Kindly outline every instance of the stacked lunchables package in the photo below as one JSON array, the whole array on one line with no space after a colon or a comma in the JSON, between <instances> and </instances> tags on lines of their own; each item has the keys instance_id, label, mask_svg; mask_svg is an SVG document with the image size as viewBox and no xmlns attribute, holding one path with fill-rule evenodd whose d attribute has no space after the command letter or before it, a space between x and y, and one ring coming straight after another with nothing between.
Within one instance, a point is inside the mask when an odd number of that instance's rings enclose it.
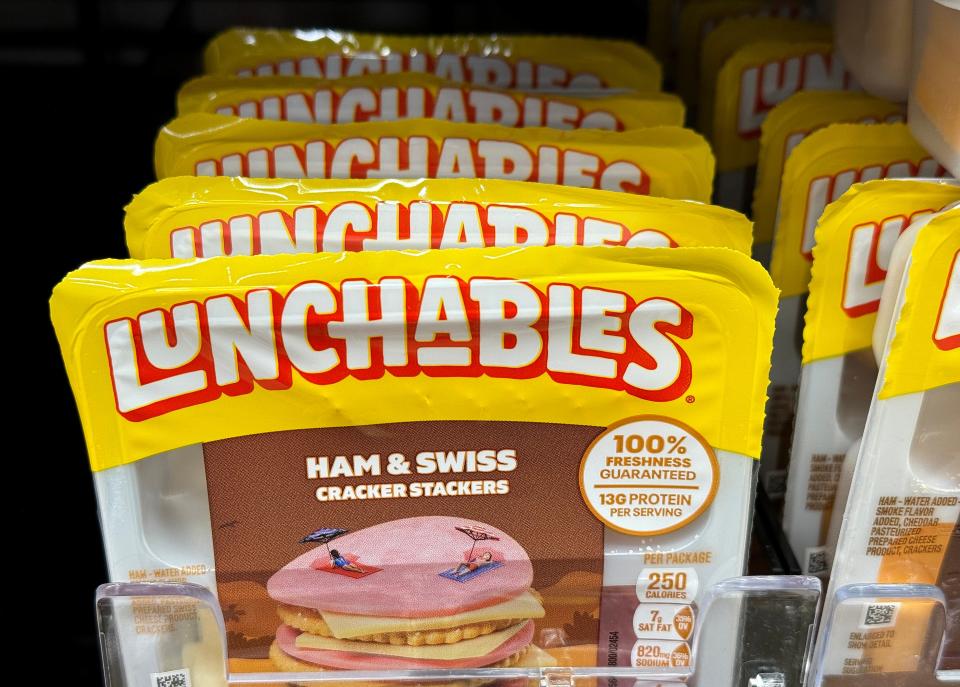
<instances>
[{"instance_id":1,"label":"stacked lunchables package","mask_svg":"<svg viewBox=\"0 0 960 687\"><path fill-rule=\"evenodd\" d=\"M770 266L773 246L782 226L795 222L794 209L785 202L803 203L811 233L824 206L859 178L825 189L815 188L808 209L800 187L787 175L801 163L788 167L802 141L821 128L837 123L884 123L902 121L904 105L863 94L834 49L831 27L815 18L809 7L778 3L740 3L706 0L685 3L679 15L687 33L699 25L701 34L699 45L689 39L679 65L688 65L678 73L680 91L694 111L698 129L710 140L716 160L715 196L719 204L745 211L752 206L754 225L753 257ZM779 504L785 491L800 365L799 337L806 283L785 287L776 265L770 267L775 282L782 290L759 478L767 495ZM847 151L853 151L859 142L851 140ZM839 174L845 169L839 166L830 174ZM835 155L828 167L841 160ZM809 245L802 252L809 258Z\"/></svg>"},{"instance_id":2,"label":"stacked lunchables package","mask_svg":"<svg viewBox=\"0 0 960 687\"><path fill-rule=\"evenodd\" d=\"M795 145L784 163L773 237L770 273L780 292L763 459L761 463L761 480L771 496L782 497L786 489L791 444L796 451L794 415L801 369L803 328L818 223L825 219L824 210L857 183L880 179L924 178L934 180L948 176L946 170L912 137L905 123L859 123L855 124L831 124L805 136ZM881 222L893 216L876 216L872 221ZM797 555L807 556L805 548Z\"/></svg>"},{"instance_id":3,"label":"stacked lunchables package","mask_svg":"<svg viewBox=\"0 0 960 687\"><path fill-rule=\"evenodd\" d=\"M807 572L831 577L808 686L955 683L960 676L960 441L956 420L960 406L960 188L943 167L956 175L956 70L950 68L960 14L954 3L931 1L859 3L837 0L838 46L872 96L908 99L908 124L829 126L798 144L785 167L810 140L827 140L832 129L853 142L836 142L821 151L825 158L854 145L865 155L818 191L832 202L813 225L812 262L802 350L802 372L784 517L786 533ZM783 173L778 222L774 233L772 270L789 282L790 243L809 232L787 233L786 253L779 248L789 189L802 184L813 195L816 179ZM924 145L908 144L929 157L919 160L906 146L910 132Z\"/></svg>"},{"instance_id":4,"label":"stacked lunchables package","mask_svg":"<svg viewBox=\"0 0 960 687\"><path fill-rule=\"evenodd\" d=\"M842 516L850 477L877 379L877 364L872 348L875 324L895 244L902 233L960 200L960 188L955 181L892 179L857 183L828 207L817 224L803 338L802 365L784 512L784 530L806 573L827 576Z\"/></svg>"},{"instance_id":5,"label":"stacked lunchables package","mask_svg":"<svg viewBox=\"0 0 960 687\"><path fill-rule=\"evenodd\" d=\"M812 21L775 16L743 16L729 18L719 23L704 39L700 54L697 107L699 129L711 140L717 159L717 199L721 204L744 210L749 207L754 175L758 160L762 127L767 117L776 106L799 91L842 91L856 89L856 83L834 51L829 27Z\"/></svg>"},{"instance_id":6,"label":"stacked lunchables package","mask_svg":"<svg viewBox=\"0 0 960 687\"><path fill-rule=\"evenodd\" d=\"M681 101L659 92L660 67L643 49L625 42L537 36L392 37L336 31L237 30L216 36L206 51L206 75L187 83L178 94L178 117L161 129L154 150L158 178L128 205L125 226L131 260L99 260L70 273L53 293L52 316L82 421L99 498L110 577L117 582L191 583L219 609L214 623L198 622L183 605L141 601L124 610L139 633L118 639L128 681L192 670L193 684L343 679L381 685L397 679L461 685L553 675L601 676L612 686L687 680L696 663L713 685L740 685L739 624L703 644L708 662L697 659L702 615L725 581L744 574L778 295L767 272L751 258L752 224L736 211L709 205L715 163L708 142L682 124ZM181 632L192 621L192 644L182 651L143 651L143 635Z\"/></svg>"},{"instance_id":7,"label":"stacked lunchables package","mask_svg":"<svg viewBox=\"0 0 960 687\"><path fill-rule=\"evenodd\" d=\"M875 355L879 369L861 439L849 452L846 473L849 495L837 542L825 552L832 569L811 685L928 683L955 680L960 671L958 608L960 597L960 455L957 439L957 410L960 405L960 208L955 203L944 211L915 220L887 253L886 277L876 309L872 345L862 355ZM862 345L865 333L847 327L845 333Z\"/></svg>"}]
</instances>

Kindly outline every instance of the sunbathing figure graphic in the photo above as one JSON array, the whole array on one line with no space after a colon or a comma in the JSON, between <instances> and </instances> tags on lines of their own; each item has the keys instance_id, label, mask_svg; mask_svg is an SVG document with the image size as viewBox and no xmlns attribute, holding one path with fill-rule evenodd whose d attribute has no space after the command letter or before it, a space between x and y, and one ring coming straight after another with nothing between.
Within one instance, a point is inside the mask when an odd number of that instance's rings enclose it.
<instances>
[{"instance_id":1,"label":"sunbathing figure graphic","mask_svg":"<svg viewBox=\"0 0 960 687\"><path fill-rule=\"evenodd\" d=\"M474 572L493 563L493 557L491 551L487 551L477 557L474 557L467 561L459 564L453 571L453 575L459 578Z\"/></svg>"},{"instance_id":2,"label":"sunbathing figure graphic","mask_svg":"<svg viewBox=\"0 0 960 687\"><path fill-rule=\"evenodd\" d=\"M332 564L336 567L343 570L360 574L364 574L366 571L359 566L349 561L341 555L337 549L332 549L329 553Z\"/></svg>"}]
</instances>

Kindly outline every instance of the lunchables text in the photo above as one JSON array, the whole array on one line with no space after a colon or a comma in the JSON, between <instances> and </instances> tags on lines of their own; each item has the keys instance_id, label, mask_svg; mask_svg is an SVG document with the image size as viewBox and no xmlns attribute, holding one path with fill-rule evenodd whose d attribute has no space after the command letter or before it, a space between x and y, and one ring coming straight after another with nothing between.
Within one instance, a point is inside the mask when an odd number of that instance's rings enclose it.
<instances>
[{"instance_id":1,"label":"lunchables text","mask_svg":"<svg viewBox=\"0 0 960 687\"><path fill-rule=\"evenodd\" d=\"M422 86L376 88L353 87L340 91L330 88L265 96L218 107L216 114L252 118L322 124L334 124L419 118L436 119L457 122L496 124L511 127L529 127L544 126L556 129L594 128L608 130L623 130L624 124L611 112L603 110L587 110L577 104L548 97L522 93L508 94L495 91L442 87L433 92Z\"/></svg>"},{"instance_id":2,"label":"lunchables text","mask_svg":"<svg viewBox=\"0 0 960 687\"><path fill-rule=\"evenodd\" d=\"M842 90L854 88L855 82L835 52L818 50L810 53L785 58L747 67L740 75L740 86L737 116L737 134L744 139L754 139L760 136L762 123L771 109L795 93L802 90Z\"/></svg>"},{"instance_id":3,"label":"lunchables text","mask_svg":"<svg viewBox=\"0 0 960 687\"><path fill-rule=\"evenodd\" d=\"M812 251L815 241L815 231L817 224L827 205L841 197L853 184L878 179L917 178L938 178L947 176L945 168L932 158L926 157L916 162L905 160L884 164L869 165L861 168L846 169L835 174L817 176L809 182L805 200L804 215L800 251L805 259L812 260Z\"/></svg>"},{"instance_id":4,"label":"lunchables text","mask_svg":"<svg viewBox=\"0 0 960 687\"><path fill-rule=\"evenodd\" d=\"M470 202L439 203L425 200L407 203L347 201L326 209L312 204L297 207L291 212L273 209L253 214L241 214L198 222L198 226L179 227L170 232L170 256L181 258L267 254L386 250L548 245L618 245L674 248L677 244L664 232L649 228L632 229L618 222L560 211L550 217L530 208L498 204L483 205Z\"/></svg>"},{"instance_id":5,"label":"lunchables text","mask_svg":"<svg viewBox=\"0 0 960 687\"><path fill-rule=\"evenodd\" d=\"M365 380L393 376L534 378L545 375L559 383L617 390L651 401L671 401L681 397L692 382L692 362L680 343L694 335L693 313L671 298L653 294L640 301L620 291L558 283L534 284L511 278L474 277L468 280L438 275L412 281L401 277L382 277L376 282L352 278L337 284L307 280L284 292L271 288L255 288L239 294L221 293L112 320L103 327L116 408L125 419L139 421L214 400L223 394L234 396L251 393L255 388L278 390L292 387L295 377L317 385L329 385L348 377Z\"/></svg>"},{"instance_id":6,"label":"lunchables text","mask_svg":"<svg viewBox=\"0 0 960 687\"><path fill-rule=\"evenodd\" d=\"M260 178L485 178L530 181L649 195L651 178L637 164L622 160L605 160L597 154L547 145L532 148L516 142L490 139L446 138L435 141L425 136L396 137L387 136L374 139L358 137L336 141L312 140L301 145L292 143L233 152L213 159L203 159L195 162L194 173L198 176L242 176Z\"/></svg>"},{"instance_id":7,"label":"lunchables text","mask_svg":"<svg viewBox=\"0 0 960 687\"><path fill-rule=\"evenodd\" d=\"M591 73L573 73L564 67L522 59L512 62L495 55L442 53L436 56L414 51L407 53L392 51L385 54L370 52L357 52L349 56L337 51L320 57L311 56L260 63L257 67L238 69L236 75L240 77L265 76L308 76L329 79L387 73L429 73L446 80L489 87L516 89L601 89L607 86L599 76Z\"/></svg>"},{"instance_id":8,"label":"lunchables text","mask_svg":"<svg viewBox=\"0 0 960 687\"><path fill-rule=\"evenodd\" d=\"M894 247L900 235L914 222L935 212L935 208L913 212L909 215L900 215L888 217L875 222L864 222L854 227L851 233L845 269L842 308L844 313L851 318L860 317L867 314L877 312L885 278Z\"/></svg>"}]
</instances>

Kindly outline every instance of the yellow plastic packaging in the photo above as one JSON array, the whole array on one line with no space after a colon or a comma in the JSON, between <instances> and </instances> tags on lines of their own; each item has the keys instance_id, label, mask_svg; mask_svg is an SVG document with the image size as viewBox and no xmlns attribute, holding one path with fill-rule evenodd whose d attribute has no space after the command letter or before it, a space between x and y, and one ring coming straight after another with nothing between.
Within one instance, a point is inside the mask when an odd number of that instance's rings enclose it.
<instances>
[{"instance_id":1,"label":"yellow plastic packaging","mask_svg":"<svg viewBox=\"0 0 960 687\"><path fill-rule=\"evenodd\" d=\"M816 48L826 52L830 50L831 31L827 26L777 17L742 17L724 21L706 36L700 56L700 96L697 100L699 129L712 141L715 115L720 99L737 107L741 96L747 97L750 93L743 93L737 78L745 76L755 91L763 67L778 72L780 68L777 63L810 51L790 49L788 45L796 43L816 43ZM798 89L794 88L789 92L770 92L771 102L747 102L747 112L751 111L754 104L771 107ZM728 72L734 80L732 92L725 91L731 82L727 78L721 86L720 74L729 65ZM745 125L759 136L760 122L745 121ZM735 54L739 59L733 61Z\"/></svg>"},{"instance_id":2,"label":"yellow plastic packaging","mask_svg":"<svg viewBox=\"0 0 960 687\"><path fill-rule=\"evenodd\" d=\"M960 209L952 209L938 216L920 231L922 237L914 246L910 259L913 267L910 271L902 306L894 328L877 397L885 399L960 383Z\"/></svg>"},{"instance_id":3,"label":"yellow plastic packaging","mask_svg":"<svg viewBox=\"0 0 960 687\"><path fill-rule=\"evenodd\" d=\"M250 76L295 75L321 77L329 79L378 73L425 72L454 81L499 88L592 90L602 88L623 88L637 90L659 90L661 81L661 67L645 49L627 41L559 36L488 35L410 36L379 35L329 30L287 30L234 28L219 34L208 45L205 52L205 71L211 74Z\"/></svg>"},{"instance_id":4,"label":"yellow plastic packaging","mask_svg":"<svg viewBox=\"0 0 960 687\"><path fill-rule=\"evenodd\" d=\"M914 221L960 201L960 187L954 183L885 179L856 184L837 201L828 206L817 226L803 340L803 364L871 347L877 310L891 252L896 239Z\"/></svg>"},{"instance_id":5,"label":"yellow plastic packaging","mask_svg":"<svg viewBox=\"0 0 960 687\"><path fill-rule=\"evenodd\" d=\"M960 187L950 182L895 179L882 179L855 185L826 208L817 225L802 350L802 360L783 519L784 531L806 574L830 575L830 553L836 549L837 529L844 512L857 445L863 434L877 380L877 361L871 346L876 329L886 327L880 304L882 291L896 291L895 284L886 284L889 269L893 282L899 283L901 261L894 248L902 232L921 223L947 205L960 200ZM795 307L805 299L799 297L783 301L782 308Z\"/></svg>"},{"instance_id":6,"label":"yellow plastic packaging","mask_svg":"<svg viewBox=\"0 0 960 687\"><path fill-rule=\"evenodd\" d=\"M50 306L70 379L76 392L93 468L102 470L199 441L316 425L319 412L339 413L338 408L309 401L333 381L299 370L287 357L279 361L286 372L270 381L248 371L237 388L223 387L224 373L203 375L203 388L174 394L150 387L145 375L120 375L122 337L105 337L103 332L136 326L142 315L190 301L191 290L207 303L218 292L244 303L253 292L272 288L283 301L296 286L320 278L332 286L352 279L381 280L401 273L417 295L428 277L454 274L461 279L515 279L545 294L551 283L622 291L634 305L654 297L668 297L687 312L693 326L682 338L683 373L675 382L652 390L630 385L623 380L574 376L565 381L578 398L576 403L559 403L551 360L537 360L522 383L525 391L517 394L517 373L502 378L476 360L468 373L480 372L478 384L498 402L485 405L484 415L491 418L520 413L528 423L543 420L605 425L612 404L631 398L646 398L661 414L676 413L716 447L757 458L776 293L761 267L739 252L715 248L673 250L581 247L411 252L379 252L218 258L201 261L103 261L90 263L69 275L55 290ZM337 383L339 397L356 402L350 424L458 416L458 396L475 392L448 377L414 376L388 362L380 371L376 389L362 380L347 378ZM181 372L173 367L153 370L152 377L175 378ZM147 368L149 363L131 349L130 363ZM337 363L344 368L361 364L352 358ZM625 334L621 323L608 331ZM542 391L544 402L529 402ZM429 401L443 397L441 406Z\"/></svg>"},{"instance_id":7,"label":"yellow plastic packaging","mask_svg":"<svg viewBox=\"0 0 960 687\"><path fill-rule=\"evenodd\" d=\"M551 245L618 245L658 247L719 246L750 254L751 224L742 214L717 206L592 190L500 180L312 180L250 179L231 177L171 177L147 186L127 207L124 222L129 252L134 259L277 253Z\"/></svg>"},{"instance_id":8,"label":"yellow plastic packaging","mask_svg":"<svg viewBox=\"0 0 960 687\"><path fill-rule=\"evenodd\" d=\"M809 42L757 44L738 50L724 65L717 77L717 97L713 110L712 139L718 160L723 159L723 171L745 168L757 164L762 123L771 109L794 93L803 90L817 90L834 91L854 88L854 82L828 43Z\"/></svg>"},{"instance_id":9,"label":"yellow plastic packaging","mask_svg":"<svg viewBox=\"0 0 960 687\"><path fill-rule=\"evenodd\" d=\"M684 105L677 96L659 92L599 92L588 96L575 93L535 93L478 87L446 81L426 74L399 73L326 80L308 77L265 77L250 79L227 76L204 76L187 82L178 92L178 114L204 112L253 118L327 124L424 118L515 127L544 126L561 129L590 128L620 130L660 125L682 126L684 119Z\"/></svg>"},{"instance_id":10,"label":"yellow plastic packaging","mask_svg":"<svg viewBox=\"0 0 960 687\"><path fill-rule=\"evenodd\" d=\"M912 137L905 123L889 124L833 124L810 134L796 147L786 163L783 176L780 211L774 238L770 272L784 298L805 293L810 279L810 267L817 223L828 204L837 199L854 183L873 179L917 177L930 178L945 176L945 171Z\"/></svg>"},{"instance_id":11,"label":"yellow plastic packaging","mask_svg":"<svg viewBox=\"0 0 960 687\"><path fill-rule=\"evenodd\" d=\"M419 680L456 679L466 669L481 669L480 680L505 678L500 656L518 654L521 667L635 667L637 650L661 651L665 641L655 635L632 639L629 646L602 651L610 634L634 632L634 617L652 606L692 629L710 592L745 566L776 298L769 275L743 253L721 248L658 249L572 246L222 257L201 260L100 261L83 266L55 288L50 310L81 417L100 501L110 578L117 581L174 576L217 592L216 602L248 623L254 641L226 643L227 682L243 681L240 674L286 672L300 681L333 670L371 671L390 664ZM507 626L477 643L457 638L428 646L430 664L422 663L420 648L390 641L407 626L453 635L463 617L506 615ZM686 631L666 645L671 669L690 671L693 642ZM647 480L615 454L642 441ZM199 658L173 649L166 654L191 669ZM629 584L603 577L613 558ZM661 590L657 583L680 573L683 589ZM562 632L583 614L590 619L574 636ZM156 672L152 651L136 667ZM679 549L689 557L679 567L667 557ZM325 618L306 627L290 614ZM551 505L565 507L562 528Z\"/></svg>"},{"instance_id":12,"label":"yellow plastic packaging","mask_svg":"<svg viewBox=\"0 0 960 687\"><path fill-rule=\"evenodd\" d=\"M765 17L796 18L803 13L799 2L779 2L768 0L701 0L685 3L680 11L677 59L677 90L686 103L692 106L698 102L701 59L701 51L708 35L725 19Z\"/></svg>"},{"instance_id":13,"label":"yellow plastic packaging","mask_svg":"<svg viewBox=\"0 0 960 687\"><path fill-rule=\"evenodd\" d=\"M782 484L788 462L797 386L801 370L801 342L815 228L825 208L855 183L879 178L928 177L939 176L944 171L911 137L905 124L833 124L812 133L799 143L787 160L783 176L779 217L773 240L770 273L782 293L778 311L771 379L771 398L775 399L768 408L761 477L767 484Z\"/></svg>"},{"instance_id":14,"label":"yellow plastic packaging","mask_svg":"<svg viewBox=\"0 0 960 687\"><path fill-rule=\"evenodd\" d=\"M940 602L932 602L942 592L946 609L952 609L958 570L957 523L960 518L960 484L957 480L957 414L960 398L960 209L949 209L909 230L893 251L878 317L875 343L881 368L859 450L848 455L843 474L850 488L842 523L835 521L830 530L841 532L832 559L831 581L824 613L835 628L821 639L816 652L823 657L823 673L830 683L841 681L833 676L880 674L920 677L937 673L943 678L956 670L956 624ZM936 585L935 593L912 598L867 597L845 599L836 590L870 584ZM871 632L883 632L884 641L852 642L849 638L864 629L863 618L878 604L893 602L893 617Z\"/></svg>"},{"instance_id":15,"label":"yellow plastic packaging","mask_svg":"<svg viewBox=\"0 0 960 687\"><path fill-rule=\"evenodd\" d=\"M755 224L755 240L757 244L768 244L772 241L780 194L780 187L785 161L793 149L810 133L829 124L838 123L889 123L903 120L903 106L859 92L849 91L801 91L789 97L771 110L762 125L757 170L757 182L754 190L753 217Z\"/></svg>"},{"instance_id":16,"label":"yellow plastic packaging","mask_svg":"<svg viewBox=\"0 0 960 687\"><path fill-rule=\"evenodd\" d=\"M286 178L497 178L548 183L709 202L712 187L713 161L708 143L695 132L677 127L658 127L620 132L589 130L560 131L546 128L518 129L488 125L425 120L347 124L327 126L240 118L206 114L191 114L173 120L160 131L155 147L155 167L158 178L187 175Z\"/></svg>"}]
</instances>

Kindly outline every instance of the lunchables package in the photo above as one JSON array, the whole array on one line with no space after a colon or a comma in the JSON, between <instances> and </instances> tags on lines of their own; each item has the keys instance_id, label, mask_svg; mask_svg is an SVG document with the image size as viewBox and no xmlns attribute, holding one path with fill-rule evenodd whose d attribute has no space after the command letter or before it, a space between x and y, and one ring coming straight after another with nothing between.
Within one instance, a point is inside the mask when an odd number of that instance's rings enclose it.
<instances>
[{"instance_id":1,"label":"lunchables package","mask_svg":"<svg viewBox=\"0 0 960 687\"><path fill-rule=\"evenodd\" d=\"M552 245L616 245L658 247L719 246L750 254L751 224L743 215L724 208L691 202L516 181L459 179L423 180L315 180L251 179L231 177L169 177L147 187L127 206L124 224L131 258L179 258L286 253Z\"/></svg>"},{"instance_id":2,"label":"lunchables package","mask_svg":"<svg viewBox=\"0 0 960 687\"><path fill-rule=\"evenodd\" d=\"M871 343L886 272L896 240L909 225L960 200L960 187L954 182L885 179L856 184L825 210L817 225L805 326L803 332L803 356L783 520L784 530L805 574L828 575L828 530L831 520L843 514L834 507L845 500L845 495L836 493L845 458L862 435L876 380L877 369Z\"/></svg>"},{"instance_id":3,"label":"lunchables package","mask_svg":"<svg viewBox=\"0 0 960 687\"><path fill-rule=\"evenodd\" d=\"M721 204L738 209L748 209L753 185L753 167L757 164L762 123L771 109L791 95L801 90L843 90L854 86L852 79L832 50L828 28L808 23L770 17L727 20L710 34L703 50L699 107L700 130L711 140L718 163L717 194Z\"/></svg>"},{"instance_id":4,"label":"lunchables package","mask_svg":"<svg viewBox=\"0 0 960 687\"><path fill-rule=\"evenodd\" d=\"M776 331L770 395L764 441L764 459L761 463L761 479L772 494L783 496L801 361L801 339L816 227L825 208L855 183L883 178L942 177L946 172L911 136L905 123L889 124L833 124L810 134L796 146L786 162L781 187L780 210L773 243L770 273L781 292Z\"/></svg>"},{"instance_id":5,"label":"lunchables package","mask_svg":"<svg viewBox=\"0 0 960 687\"><path fill-rule=\"evenodd\" d=\"M379 35L330 30L291 30L235 28L225 31L210 41L205 52L205 73L246 77L275 76L306 76L330 79L371 74L410 72L429 73L441 78L483 87L512 88L526 90L593 90L607 88L638 90L659 90L661 81L660 65L645 49L629 41L565 36L486 35L409 36Z\"/></svg>"},{"instance_id":6,"label":"lunchables package","mask_svg":"<svg viewBox=\"0 0 960 687\"><path fill-rule=\"evenodd\" d=\"M610 670L610 685L633 685L633 667L679 674L688 669L701 605L720 582L744 571L777 294L764 270L741 252L719 248L657 249L577 246L288 255L89 263L67 277L53 292L51 312L82 421L100 504L110 579L191 582L216 591L231 676L282 683L333 670L365 670L382 680L399 671L427 671L424 680L491 680L493 667L594 669ZM150 634L169 632L155 601L129 607ZM740 669L729 649L710 667L713 684ZM153 650L126 664L140 677L156 670L162 653Z\"/></svg>"},{"instance_id":7,"label":"lunchables package","mask_svg":"<svg viewBox=\"0 0 960 687\"><path fill-rule=\"evenodd\" d=\"M879 338L883 342L879 376L859 451L824 610L823 629L819 637L813 685L865 684L861 675L895 675L911 684L936 684L936 677L955 680L960 673L960 583L960 444L957 440L957 409L960 405L960 208L941 213L916 232L911 228L900 241L915 239L904 264L895 265L901 246L895 249L877 323ZM897 270L905 275L889 288Z\"/></svg>"},{"instance_id":8,"label":"lunchables package","mask_svg":"<svg viewBox=\"0 0 960 687\"><path fill-rule=\"evenodd\" d=\"M178 113L206 112L252 118L331 124L425 118L516 127L544 126L561 129L590 128L620 130L660 125L683 126L684 106L677 96L659 92L610 91L542 93L486 88L448 81L426 74L399 73L325 80L310 77L280 76L251 79L219 75L199 77L186 83L178 93Z\"/></svg>"},{"instance_id":9,"label":"lunchables package","mask_svg":"<svg viewBox=\"0 0 960 687\"><path fill-rule=\"evenodd\" d=\"M781 43L757 43L738 50L725 62L716 79L716 98L714 102L711 138L718 160L718 170L730 171L755 165L758 158L761 126L769 110L799 90L841 90L853 87L853 81L827 43L813 42Z\"/></svg>"},{"instance_id":10,"label":"lunchables package","mask_svg":"<svg viewBox=\"0 0 960 687\"><path fill-rule=\"evenodd\" d=\"M819 24L776 17L756 17L736 17L723 20L705 38L701 50L698 107L698 128L713 139L716 109L729 109L731 101L734 109L744 111L741 120L733 119L735 127L741 126L744 135L755 138L759 136L762 119L768 110L796 91L804 89L809 67L819 79L835 83L845 75L842 68L838 72L829 48L831 28ZM790 45L799 43L807 47L801 50L790 49ZM721 84L720 76L725 70L726 74Z\"/></svg>"},{"instance_id":11,"label":"lunchables package","mask_svg":"<svg viewBox=\"0 0 960 687\"><path fill-rule=\"evenodd\" d=\"M692 131L677 127L654 127L621 132L593 130L562 131L545 128L523 129L422 119L391 122L369 122L331 126L241 118L195 112L170 121L160 132L155 147L155 167L158 178L181 175L280 178L489 178L539 182L710 202L714 162L707 141Z\"/></svg>"},{"instance_id":12,"label":"lunchables package","mask_svg":"<svg viewBox=\"0 0 960 687\"><path fill-rule=\"evenodd\" d=\"M838 123L889 123L903 121L903 106L856 91L801 91L792 95L771 110L762 123L757 168L757 177L753 199L753 217L755 224L755 257L763 263L768 264L780 197L780 187L785 161L796 146L810 133L829 124Z\"/></svg>"},{"instance_id":13,"label":"lunchables package","mask_svg":"<svg viewBox=\"0 0 960 687\"><path fill-rule=\"evenodd\" d=\"M679 13L679 22L677 60L677 91L688 105L695 106L698 100L702 48L709 34L726 19L752 17L767 17L798 18L804 14L803 2L768 0L699 0L685 3Z\"/></svg>"}]
</instances>

